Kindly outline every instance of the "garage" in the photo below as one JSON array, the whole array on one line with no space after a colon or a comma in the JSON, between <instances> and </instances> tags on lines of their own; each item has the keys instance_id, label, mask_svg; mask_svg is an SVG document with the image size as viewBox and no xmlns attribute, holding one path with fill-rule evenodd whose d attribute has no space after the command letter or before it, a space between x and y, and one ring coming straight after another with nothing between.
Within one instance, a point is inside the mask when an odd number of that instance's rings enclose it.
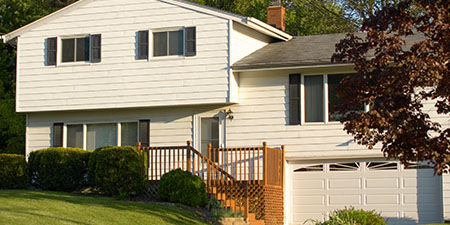
<instances>
[{"instance_id":1,"label":"garage","mask_svg":"<svg viewBox=\"0 0 450 225\"><path fill-rule=\"evenodd\" d=\"M395 225L440 223L443 219L441 178L433 175L433 170L427 166L415 164L406 169L399 162L378 160L362 161L342 162L338 161L322 163L315 163L289 162L289 172L287 186L287 219L289 224L309 224L307 220L325 220L333 210L340 209L350 206L367 210L375 210L388 220L388 224L395 224Z\"/></svg>"}]
</instances>

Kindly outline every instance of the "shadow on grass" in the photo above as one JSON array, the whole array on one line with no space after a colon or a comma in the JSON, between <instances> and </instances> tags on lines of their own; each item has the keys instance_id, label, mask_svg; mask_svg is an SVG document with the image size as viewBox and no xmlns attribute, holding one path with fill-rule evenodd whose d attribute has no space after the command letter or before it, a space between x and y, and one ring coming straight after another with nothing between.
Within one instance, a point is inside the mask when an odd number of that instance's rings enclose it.
<instances>
[{"instance_id":1,"label":"shadow on grass","mask_svg":"<svg viewBox=\"0 0 450 225\"><path fill-rule=\"evenodd\" d=\"M32 191L16 190L11 190L7 191L0 191L0 199L14 199L14 201L26 200L43 201L48 201L48 200L65 202L79 205L90 206L98 206L122 211L123 212L130 212L141 214L147 216L154 216L170 224L193 224L198 223L194 213L187 212L186 209L177 205L169 205L162 203L143 203L117 200L109 197L97 196L89 196L81 194L72 194L60 192ZM0 210L24 215L27 214L31 216L47 217L47 218L59 220L62 222L69 222L79 224L87 224L83 222L56 217L48 215L44 215L30 211L42 210L43 209L27 208L16 208L12 209L3 207L4 205L0 206Z\"/></svg>"}]
</instances>

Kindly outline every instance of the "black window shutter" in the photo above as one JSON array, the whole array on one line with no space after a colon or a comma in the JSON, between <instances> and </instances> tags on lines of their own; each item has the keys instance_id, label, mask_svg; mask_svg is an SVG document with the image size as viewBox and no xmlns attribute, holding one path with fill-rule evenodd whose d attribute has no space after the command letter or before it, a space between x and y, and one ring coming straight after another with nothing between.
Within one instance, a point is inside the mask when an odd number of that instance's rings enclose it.
<instances>
[{"instance_id":1,"label":"black window shutter","mask_svg":"<svg viewBox=\"0 0 450 225\"><path fill-rule=\"evenodd\" d=\"M97 34L95 35L91 35L91 62L93 63L97 63L101 62L101 34Z\"/></svg>"},{"instance_id":2,"label":"black window shutter","mask_svg":"<svg viewBox=\"0 0 450 225\"><path fill-rule=\"evenodd\" d=\"M47 66L52 66L56 65L57 53L57 38L55 37L53 38L47 38Z\"/></svg>"},{"instance_id":3,"label":"black window shutter","mask_svg":"<svg viewBox=\"0 0 450 225\"><path fill-rule=\"evenodd\" d=\"M138 59L148 59L149 54L149 31L139 31L138 34Z\"/></svg>"},{"instance_id":4,"label":"black window shutter","mask_svg":"<svg viewBox=\"0 0 450 225\"><path fill-rule=\"evenodd\" d=\"M150 120L140 120L139 123L139 142L141 142L141 145L144 146L149 146L150 138Z\"/></svg>"},{"instance_id":5,"label":"black window shutter","mask_svg":"<svg viewBox=\"0 0 450 225\"><path fill-rule=\"evenodd\" d=\"M301 75L299 74L291 74L289 77L289 121L290 125L296 125L300 124L301 118L301 88Z\"/></svg>"},{"instance_id":6,"label":"black window shutter","mask_svg":"<svg viewBox=\"0 0 450 225\"><path fill-rule=\"evenodd\" d=\"M53 126L53 147L63 147L63 130L64 124L62 123L54 123Z\"/></svg>"},{"instance_id":7,"label":"black window shutter","mask_svg":"<svg viewBox=\"0 0 450 225\"><path fill-rule=\"evenodd\" d=\"M196 56L196 27L187 27L185 30L186 34L185 35L185 50L186 56Z\"/></svg>"}]
</instances>

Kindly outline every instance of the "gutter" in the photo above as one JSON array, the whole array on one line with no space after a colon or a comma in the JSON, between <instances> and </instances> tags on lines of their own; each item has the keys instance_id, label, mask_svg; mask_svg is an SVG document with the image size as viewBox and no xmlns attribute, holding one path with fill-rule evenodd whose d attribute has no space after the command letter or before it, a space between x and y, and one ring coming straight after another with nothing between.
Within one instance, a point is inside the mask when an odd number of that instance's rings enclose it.
<instances>
[{"instance_id":1,"label":"gutter","mask_svg":"<svg viewBox=\"0 0 450 225\"><path fill-rule=\"evenodd\" d=\"M328 64L314 65L294 66L280 66L276 67L260 68L252 68L244 69L246 68L240 69L233 69L233 72L245 72L262 71L281 70L301 69L315 68L319 68L338 67L342 67L351 66L354 64L350 63L345 63L347 64Z\"/></svg>"},{"instance_id":2,"label":"gutter","mask_svg":"<svg viewBox=\"0 0 450 225\"><path fill-rule=\"evenodd\" d=\"M250 22L255 25L271 32L275 33L282 38L287 41L292 39L293 37L290 35L282 31L267 24L255 18L251 17L248 17L246 18L247 22Z\"/></svg>"}]
</instances>

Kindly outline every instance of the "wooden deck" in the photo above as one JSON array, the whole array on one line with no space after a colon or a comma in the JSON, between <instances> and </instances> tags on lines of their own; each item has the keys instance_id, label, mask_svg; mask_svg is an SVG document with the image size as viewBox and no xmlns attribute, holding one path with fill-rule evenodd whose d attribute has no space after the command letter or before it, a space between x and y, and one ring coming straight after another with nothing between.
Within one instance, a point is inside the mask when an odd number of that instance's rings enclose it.
<instances>
[{"instance_id":1,"label":"wooden deck","mask_svg":"<svg viewBox=\"0 0 450 225\"><path fill-rule=\"evenodd\" d=\"M138 151L142 152L144 170L143 172L147 178L148 182L157 185L162 175L172 170L180 168L189 171L203 179L206 184L208 194L214 197L221 202L222 206L235 212L240 212L252 225L261 224L283 224L283 195L284 173L284 145L279 149L269 148L265 142L259 147L233 148L212 148L208 145L207 157L191 146L191 142L187 140L187 145L183 146L174 146L144 147L138 142L137 147Z\"/></svg>"}]
</instances>

